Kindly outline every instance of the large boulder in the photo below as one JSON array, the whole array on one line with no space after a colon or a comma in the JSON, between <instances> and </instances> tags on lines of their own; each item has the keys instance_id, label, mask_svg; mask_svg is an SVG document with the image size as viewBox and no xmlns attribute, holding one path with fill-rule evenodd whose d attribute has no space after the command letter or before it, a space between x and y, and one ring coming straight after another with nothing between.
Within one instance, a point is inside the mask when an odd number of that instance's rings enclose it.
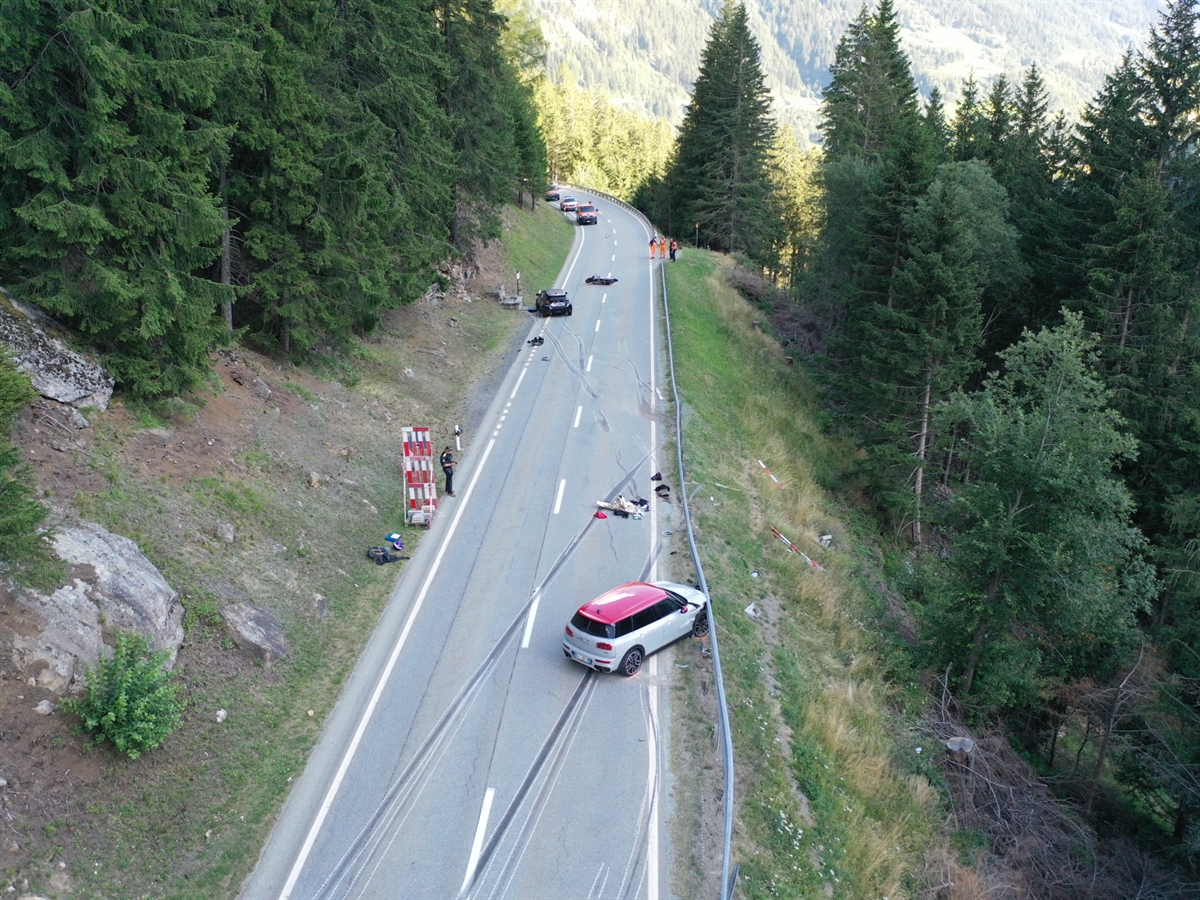
<instances>
[{"instance_id":1,"label":"large boulder","mask_svg":"<svg viewBox=\"0 0 1200 900\"><path fill-rule=\"evenodd\" d=\"M28 590L17 592L18 602L37 613L45 625L33 636L15 635L13 641L14 663L23 670L38 669L36 677L45 688L61 693L89 667L94 666L104 649L103 635L120 631L136 631L146 636L152 649L168 651L168 668L173 664L183 637L183 608L176 592L132 540L110 532L95 523L84 523L58 528L53 536L56 555L68 564L70 583L47 595Z\"/></svg>"},{"instance_id":2,"label":"large boulder","mask_svg":"<svg viewBox=\"0 0 1200 900\"><path fill-rule=\"evenodd\" d=\"M67 333L45 314L0 290L0 352L6 352L14 361L18 369L30 375L33 387L42 396L77 407L89 407L105 410L113 392L114 380L95 358L71 348Z\"/></svg>"},{"instance_id":3,"label":"large boulder","mask_svg":"<svg viewBox=\"0 0 1200 900\"><path fill-rule=\"evenodd\" d=\"M239 602L222 608L221 613L234 643L267 665L287 655L290 647L281 625L270 612L250 602Z\"/></svg>"}]
</instances>

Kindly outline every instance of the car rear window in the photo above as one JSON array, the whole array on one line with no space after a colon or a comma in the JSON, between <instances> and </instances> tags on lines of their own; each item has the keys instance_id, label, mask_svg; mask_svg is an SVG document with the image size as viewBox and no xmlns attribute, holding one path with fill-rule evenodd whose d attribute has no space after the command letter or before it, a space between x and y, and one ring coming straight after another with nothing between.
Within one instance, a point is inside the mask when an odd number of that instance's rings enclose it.
<instances>
[{"instance_id":1,"label":"car rear window","mask_svg":"<svg viewBox=\"0 0 1200 900\"><path fill-rule=\"evenodd\" d=\"M571 625L578 630L595 637L601 637L611 639L617 636L616 629L613 625L600 622L587 617L578 611L571 620Z\"/></svg>"}]
</instances>

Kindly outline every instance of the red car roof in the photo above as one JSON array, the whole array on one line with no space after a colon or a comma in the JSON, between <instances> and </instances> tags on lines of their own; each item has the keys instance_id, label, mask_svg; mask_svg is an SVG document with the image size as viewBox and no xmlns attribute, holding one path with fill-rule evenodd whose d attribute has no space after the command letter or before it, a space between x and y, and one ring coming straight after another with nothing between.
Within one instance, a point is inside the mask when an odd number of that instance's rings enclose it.
<instances>
[{"instance_id":1,"label":"red car roof","mask_svg":"<svg viewBox=\"0 0 1200 900\"><path fill-rule=\"evenodd\" d=\"M585 604L580 608L579 612L596 621L606 624L613 624L625 617L646 608L669 595L663 588L643 582L629 582L604 593Z\"/></svg>"}]
</instances>

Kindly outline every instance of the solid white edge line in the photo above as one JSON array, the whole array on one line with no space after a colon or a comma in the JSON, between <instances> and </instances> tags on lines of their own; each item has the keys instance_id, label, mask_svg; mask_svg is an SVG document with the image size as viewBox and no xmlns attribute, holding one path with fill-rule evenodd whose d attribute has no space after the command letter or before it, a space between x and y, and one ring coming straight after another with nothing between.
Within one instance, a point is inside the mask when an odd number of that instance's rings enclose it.
<instances>
[{"instance_id":1,"label":"solid white edge line","mask_svg":"<svg viewBox=\"0 0 1200 900\"><path fill-rule=\"evenodd\" d=\"M651 806L647 842L647 900L659 900L659 872L660 860L659 809L658 798L655 794ZM657 320L653 286L653 266L651 266L650 323L650 394L652 398L657 396L656 375L657 370L656 341ZM658 577L657 558L654 554L654 543L659 535L657 508L652 502L650 510L650 527L651 555L650 580L655 581ZM658 721L657 657L651 656L650 661L650 709L654 720ZM648 751L650 758L650 785L654 786L657 773L659 748L652 729L650 735ZM650 418L650 439L651 455L649 464L651 472L658 471L656 450L657 442L656 419Z\"/></svg>"},{"instance_id":2,"label":"solid white edge line","mask_svg":"<svg viewBox=\"0 0 1200 900\"><path fill-rule=\"evenodd\" d=\"M472 879L481 854L483 840L485 835L487 822L495 793L495 788L490 787L486 790L475 835L473 841L464 880L460 890L460 894L466 890Z\"/></svg>"},{"instance_id":3,"label":"solid white edge line","mask_svg":"<svg viewBox=\"0 0 1200 900\"><path fill-rule=\"evenodd\" d=\"M574 421L573 428L578 428L582 411L582 405L577 406L577 410Z\"/></svg>"},{"instance_id":4,"label":"solid white edge line","mask_svg":"<svg viewBox=\"0 0 1200 900\"><path fill-rule=\"evenodd\" d=\"M566 478L560 480L556 498L553 510L553 514L557 515L560 511L565 488Z\"/></svg>"},{"instance_id":5,"label":"solid white edge line","mask_svg":"<svg viewBox=\"0 0 1200 900\"><path fill-rule=\"evenodd\" d=\"M540 591L535 595L531 603L521 644L521 649L528 649L530 644L533 627L540 601Z\"/></svg>"},{"instance_id":6,"label":"solid white edge line","mask_svg":"<svg viewBox=\"0 0 1200 900\"><path fill-rule=\"evenodd\" d=\"M279 900L288 900L336 795L394 668L448 547L486 462L495 444L494 437L488 443L440 546L411 611L341 762L285 884L279 896Z\"/></svg>"},{"instance_id":7,"label":"solid white edge line","mask_svg":"<svg viewBox=\"0 0 1200 900\"><path fill-rule=\"evenodd\" d=\"M647 840L647 900L659 900L659 830L658 826L659 810L659 798L655 786L657 775L659 748L653 723L648 736L649 771L648 776L651 792L650 813ZM648 700L652 723L658 721L658 677L657 656L651 656L649 660L649 696Z\"/></svg>"}]
</instances>

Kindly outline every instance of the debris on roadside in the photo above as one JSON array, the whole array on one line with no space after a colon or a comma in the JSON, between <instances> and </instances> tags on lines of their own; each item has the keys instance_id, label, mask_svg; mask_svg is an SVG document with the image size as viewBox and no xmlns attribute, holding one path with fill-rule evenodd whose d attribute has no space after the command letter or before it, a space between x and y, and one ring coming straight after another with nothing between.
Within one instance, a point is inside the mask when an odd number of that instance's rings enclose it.
<instances>
[{"instance_id":1,"label":"debris on roadside","mask_svg":"<svg viewBox=\"0 0 1200 900\"><path fill-rule=\"evenodd\" d=\"M630 500L619 494L614 501L597 501L597 505L602 509L612 511L617 517L628 518L640 518L642 512L649 509L649 502L643 499Z\"/></svg>"},{"instance_id":2,"label":"debris on roadside","mask_svg":"<svg viewBox=\"0 0 1200 900\"><path fill-rule=\"evenodd\" d=\"M820 571L824 571L823 567L806 554L797 546L782 534L779 530L772 526L771 531L787 546L790 551L798 554L808 562L809 566Z\"/></svg>"}]
</instances>

